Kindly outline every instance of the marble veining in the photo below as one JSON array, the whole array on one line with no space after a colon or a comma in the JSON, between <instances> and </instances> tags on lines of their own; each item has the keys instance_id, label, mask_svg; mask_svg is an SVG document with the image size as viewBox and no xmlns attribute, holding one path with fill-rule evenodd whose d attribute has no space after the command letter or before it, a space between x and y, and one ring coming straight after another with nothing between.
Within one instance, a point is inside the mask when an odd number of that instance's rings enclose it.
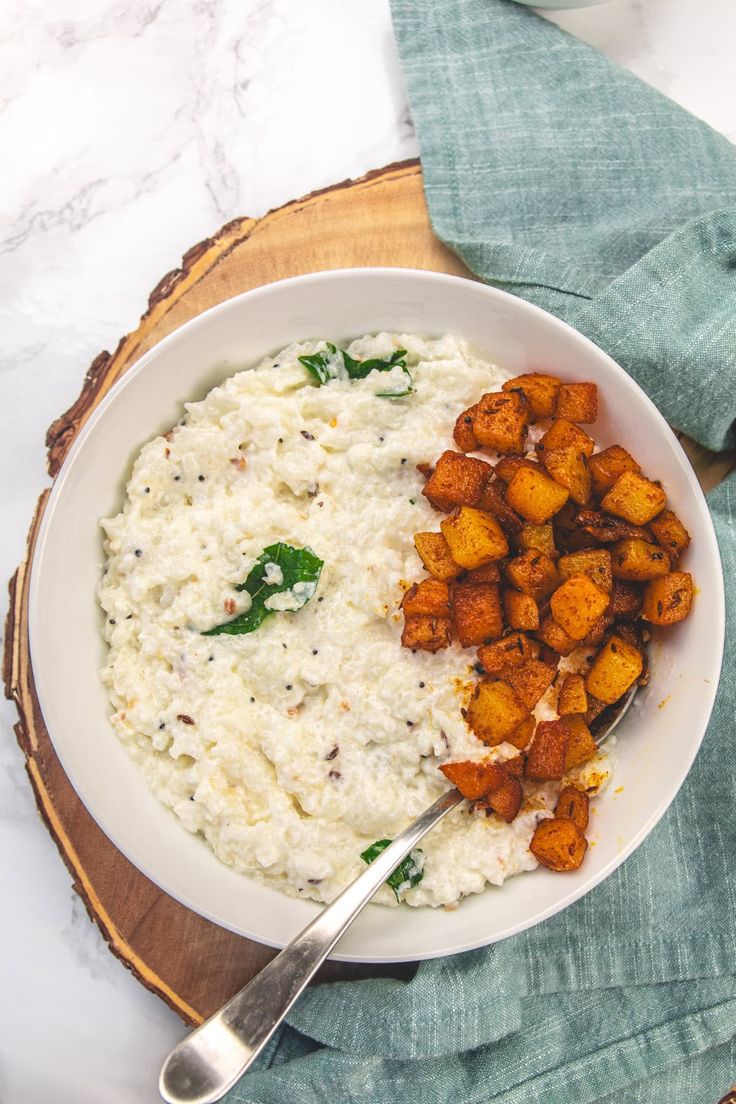
<instances>
[{"instance_id":1,"label":"marble veining","mask_svg":"<svg viewBox=\"0 0 736 1104\"><path fill-rule=\"evenodd\" d=\"M33 506L46 481L43 443L46 426L76 398L84 372L95 355L136 324L150 290L187 248L238 215L256 215L298 196L418 152L385 0L178 0L48 0L42 5L6 0L0 9L0 286L0 393L10 413L3 436L0 574L7 578L20 559ZM15 711L4 701L0 705L0 874L3 977L0 1008L0 1101L10 1104L98 1104L155 1104L157 1065L183 1031L178 1019L111 957L69 884L69 877L38 818L12 733ZM734 139L732 44L736 38L736 6L728 0L612 0L604 5L550 16Z\"/></svg>"}]
</instances>

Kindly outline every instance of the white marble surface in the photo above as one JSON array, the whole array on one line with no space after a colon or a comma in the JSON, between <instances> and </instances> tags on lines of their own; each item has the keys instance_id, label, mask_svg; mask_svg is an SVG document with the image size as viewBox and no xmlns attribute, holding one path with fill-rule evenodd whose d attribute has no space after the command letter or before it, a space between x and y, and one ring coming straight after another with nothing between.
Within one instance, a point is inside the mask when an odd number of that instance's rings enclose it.
<instances>
[{"instance_id":1,"label":"white marble surface","mask_svg":"<svg viewBox=\"0 0 736 1104\"><path fill-rule=\"evenodd\" d=\"M179 0L83 0L37 4L7 0L0 7L0 261L0 393L6 413L2 447L0 575L8 578L19 559L35 499L46 482L43 439L47 425L75 398L88 362L138 321L148 292L188 247L239 214L257 215L295 196L417 153L385 0ZM0 1103L155 1104L155 1076L161 1058L183 1030L175 1015L138 985L109 954L72 891L68 876L37 817L12 733L13 709L0 705L0 948ZM733 92L733 43L736 39L736 7L731 0L611 0L609 4L553 18L736 140ZM349 58L350 81L344 65L329 60Z\"/></svg>"}]
</instances>

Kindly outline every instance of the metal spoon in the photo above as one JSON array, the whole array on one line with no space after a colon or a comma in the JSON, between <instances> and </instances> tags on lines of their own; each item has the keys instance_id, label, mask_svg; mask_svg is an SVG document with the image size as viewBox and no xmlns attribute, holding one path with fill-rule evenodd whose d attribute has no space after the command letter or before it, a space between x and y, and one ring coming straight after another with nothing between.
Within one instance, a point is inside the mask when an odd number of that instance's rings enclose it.
<instances>
[{"instance_id":1,"label":"metal spoon","mask_svg":"<svg viewBox=\"0 0 736 1104\"><path fill-rule=\"evenodd\" d=\"M445 815L464 799L457 789L452 789L443 794L390 844L365 870L253 979L217 1012L173 1049L162 1067L159 1082L160 1095L170 1104L213 1104L221 1099L249 1068L343 934L398 865ZM636 686L594 739L600 747L628 710L636 692Z\"/></svg>"}]
</instances>

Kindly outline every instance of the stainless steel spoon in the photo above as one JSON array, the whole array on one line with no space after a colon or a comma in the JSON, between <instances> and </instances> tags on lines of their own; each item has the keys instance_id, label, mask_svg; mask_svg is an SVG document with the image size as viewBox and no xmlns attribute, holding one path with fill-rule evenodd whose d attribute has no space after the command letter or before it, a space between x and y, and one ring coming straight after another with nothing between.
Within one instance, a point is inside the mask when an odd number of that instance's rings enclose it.
<instances>
[{"instance_id":1,"label":"stainless steel spoon","mask_svg":"<svg viewBox=\"0 0 736 1104\"><path fill-rule=\"evenodd\" d=\"M266 1044L343 934L398 865L445 815L464 799L457 789L452 789L441 796L391 843L338 897L231 1000L173 1049L162 1067L159 1082L160 1095L170 1104L213 1104L221 1099L247 1070ZM600 747L628 710L636 691L635 687L612 718L594 738Z\"/></svg>"}]
</instances>

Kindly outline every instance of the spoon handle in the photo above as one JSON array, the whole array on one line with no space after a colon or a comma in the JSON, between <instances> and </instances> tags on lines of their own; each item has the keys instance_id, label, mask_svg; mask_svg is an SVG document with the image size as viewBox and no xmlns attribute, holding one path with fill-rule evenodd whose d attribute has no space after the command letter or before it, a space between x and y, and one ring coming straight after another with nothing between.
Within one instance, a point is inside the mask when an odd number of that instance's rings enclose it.
<instances>
[{"instance_id":1,"label":"spoon handle","mask_svg":"<svg viewBox=\"0 0 736 1104\"><path fill-rule=\"evenodd\" d=\"M162 1067L159 1082L160 1095L170 1104L215 1104L247 1070L268 1041L342 935L401 861L446 814L462 800L461 794L453 789L445 793L393 840L359 876L256 976L221 1009L174 1048Z\"/></svg>"}]
</instances>

